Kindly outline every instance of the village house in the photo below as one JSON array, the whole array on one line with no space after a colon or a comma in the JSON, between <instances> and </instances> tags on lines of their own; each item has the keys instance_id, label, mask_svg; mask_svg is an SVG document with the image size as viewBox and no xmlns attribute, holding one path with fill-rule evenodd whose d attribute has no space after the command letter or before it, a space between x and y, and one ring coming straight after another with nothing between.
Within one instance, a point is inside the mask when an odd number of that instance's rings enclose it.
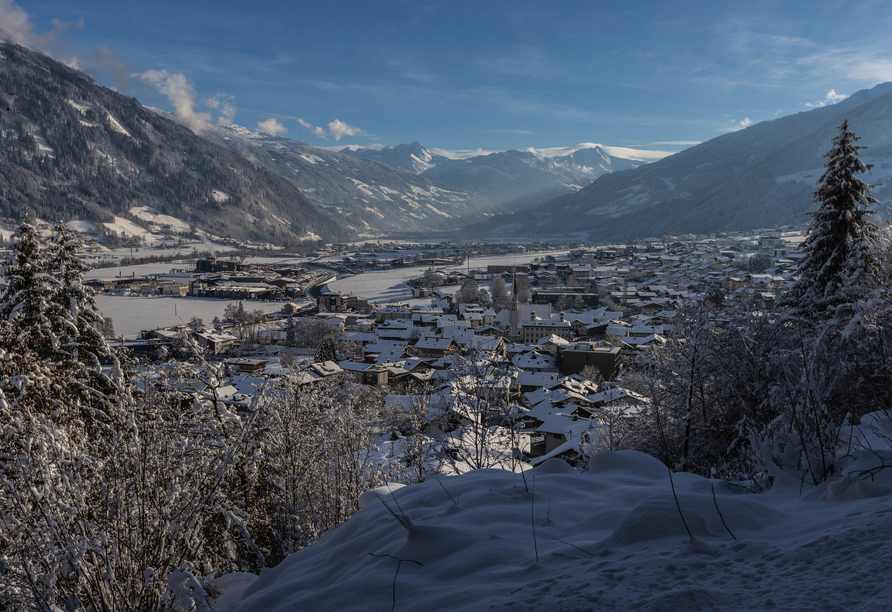
<instances>
[{"instance_id":1,"label":"village house","mask_svg":"<svg viewBox=\"0 0 892 612\"><path fill-rule=\"evenodd\" d=\"M541 338L554 335L567 340L572 340L572 328L569 322L564 319L562 312L559 319L541 319L533 312L530 319L526 320L521 323L520 329L522 340L525 344L536 344Z\"/></svg>"},{"instance_id":2,"label":"village house","mask_svg":"<svg viewBox=\"0 0 892 612\"><path fill-rule=\"evenodd\" d=\"M432 336L424 336L418 340L414 346L414 352L418 357L439 359L453 353L459 349L459 345L453 336L446 337Z\"/></svg>"},{"instance_id":3,"label":"village house","mask_svg":"<svg viewBox=\"0 0 892 612\"><path fill-rule=\"evenodd\" d=\"M611 380L615 378L619 370L621 359L621 347L600 346L596 344L580 343L575 346L564 349L562 353L563 361L563 371L565 375L579 374L587 365L595 368L604 380Z\"/></svg>"}]
</instances>

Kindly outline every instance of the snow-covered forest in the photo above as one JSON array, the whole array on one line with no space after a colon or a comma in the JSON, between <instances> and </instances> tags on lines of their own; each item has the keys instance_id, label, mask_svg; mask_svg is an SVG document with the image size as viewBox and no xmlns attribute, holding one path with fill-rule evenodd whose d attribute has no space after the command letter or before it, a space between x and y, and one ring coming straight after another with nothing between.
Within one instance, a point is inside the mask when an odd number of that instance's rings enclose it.
<instances>
[{"instance_id":1,"label":"snow-covered forest","mask_svg":"<svg viewBox=\"0 0 892 612\"><path fill-rule=\"evenodd\" d=\"M804 556L783 571L777 559L852 512L858 525L856 534L828 533L824 543L865 582L861 594L846 593L825 600L831 610L844 601L875 605L891 595L861 561L839 553L840 546L889 554L890 531L867 520L882 513L892 491L892 245L888 227L874 223L867 207L874 205L854 136L843 123L828 155L796 280L774 312L755 311L727 302L717 289L683 308L665 345L640 353L622 383L645 401L604 409L580 446L575 466L553 459L532 470L517 435L524 413L508 396L509 364L472 347L461 352L452 378L416 388L397 402L387 402L381 391L338 376L310 386L300 373L287 376L240 412L216 400L223 367L183 340L191 360L150 367L112 351L100 331L101 323L64 224L45 247L27 221L18 229L3 274L6 284L0 305L0 610L220 610L227 577L245 571L262 575L233 609L266 610L293 605L313 609L366 609L369 602L398 609L477 609L474 605L518 604L520 609L555 609L551 585L567 596L567 609L590 607L601 601L653 610L802 608L806 598L779 593L807 574ZM720 575L735 566L743 582L768 562L779 584L722 600ZM783 513L810 513L818 501L828 504L793 527ZM473 595L456 597L436 590L445 584ZM697 572L708 574L708 587L695 585ZM643 600L646 590L670 598ZM822 555L817 538L811 556Z\"/></svg>"}]
</instances>

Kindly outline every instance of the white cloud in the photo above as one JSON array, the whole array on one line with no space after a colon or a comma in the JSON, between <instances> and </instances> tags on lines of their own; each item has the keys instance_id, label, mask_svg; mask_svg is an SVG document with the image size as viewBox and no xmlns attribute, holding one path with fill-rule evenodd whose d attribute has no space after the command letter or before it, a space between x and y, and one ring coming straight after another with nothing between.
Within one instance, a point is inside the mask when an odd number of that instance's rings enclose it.
<instances>
[{"instance_id":1,"label":"white cloud","mask_svg":"<svg viewBox=\"0 0 892 612\"><path fill-rule=\"evenodd\" d=\"M225 94L217 94L216 96L205 100L205 104L210 107L219 110L220 114L217 121L217 125L232 125L234 117L237 111L234 102L234 96Z\"/></svg>"},{"instance_id":2,"label":"white cloud","mask_svg":"<svg viewBox=\"0 0 892 612\"><path fill-rule=\"evenodd\" d=\"M748 117L743 118L745 119L739 121L731 119L732 127L726 128L722 128L717 131L721 132L733 132L738 131L751 125L755 122Z\"/></svg>"},{"instance_id":3,"label":"white cloud","mask_svg":"<svg viewBox=\"0 0 892 612\"><path fill-rule=\"evenodd\" d=\"M848 95L836 93L835 89L831 89L826 95L823 100L813 103L806 102L804 106L811 108L817 108L835 104L847 98Z\"/></svg>"},{"instance_id":4,"label":"white cloud","mask_svg":"<svg viewBox=\"0 0 892 612\"><path fill-rule=\"evenodd\" d=\"M63 57L65 45L59 44L59 35L74 27L84 29L84 19L80 18L77 22L71 21L63 22L57 18L51 19L52 29L41 33L35 30L28 13L11 0L0 0L0 40L6 40L30 48L40 49L56 57ZM74 66L78 65L78 58L72 57L64 60L67 65Z\"/></svg>"},{"instance_id":5,"label":"white cloud","mask_svg":"<svg viewBox=\"0 0 892 612\"><path fill-rule=\"evenodd\" d=\"M199 112L195 111L195 89L182 73L172 74L165 70L149 70L135 75L145 83L155 87L158 91L166 96L175 109L175 115L178 120L198 134L202 133L211 124L212 118L211 113Z\"/></svg>"},{"instance_id":6,"label":"white cloud","mask_svg":"<svg viewBox=\"0 0 892 612\"><path fill-rule=\"evenodd\" d=\"M329 131L336 141L340 140L344 136L355 136L366 135L366 132L359 128L345 123L337 119L329 123L328 126Z\"/></svg>"},{"instance_id":7,"label":"white cloud","mask_svg":"<svg viewBox=\"0 0 892 612\"><path fill-rule=\"evenodd\" d=\"M32 46L34 40L35 34L33 26L30 21L29 15L22 9L10 0L0 0L0 34L0 38L25 46Z\"/></svg>"},{"instance_id":8,"label":"white cloud","mask_svg":"<svg viewBox=\"0 0 892 612\"><path fill-rule=\"evenodd\" d=\"M328 138L327 134L323 128L319 126L315 126L304 120L300 118L297 118L298 123L303 127L318 137L327 140Z\"/></svg>"},{"instance_id":9,"label":"white cloud","mask_svg":"<svg viewBox=\"0 0 892 612\"><path fill-rule=\"evenodd\" d=\"M283 133L287 133L287 129L283 124L279 123L276 119L271 117L264 121L256 123L258 130L262 132L274 135L278 135Z\"/></svg>"}]
</instances>

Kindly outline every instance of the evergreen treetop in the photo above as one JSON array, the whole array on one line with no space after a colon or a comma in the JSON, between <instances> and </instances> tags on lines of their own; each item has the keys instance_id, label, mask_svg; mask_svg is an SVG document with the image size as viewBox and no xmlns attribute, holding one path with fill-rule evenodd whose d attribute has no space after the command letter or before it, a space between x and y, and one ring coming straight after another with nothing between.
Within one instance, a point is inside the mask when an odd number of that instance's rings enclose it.
<instances>
[{"instance_id":1,"label":"evergreen treetop","mask_svg":"<svg viewBox=\"0 0 892 612\"><path fill-rule=\"evenodd\" d=\"M329 336L324 339L317 350L314 358L314 362L320 363L328 361L337 361L337 347L335 341Z\"/></svg>"},{"instance_id":2,"label":"evergreen treetop","mask_svg":"<svg viewBox=\"0 0 892 612\"><path fill-rule=\"evenodd\" d=\"M55 279L47 274L46 254L35 227L29 223L27 215L12 237L12 247L4 262L2 273L6 285L0 298L0 319L8 321L13 324L13 329L20 333L32 329L36 332L36 344L30 347L42 357L47 358L57 347L51 328L51 317L54 309L51 297L55 290Z\"/></svg>"},{"instance_id":3,"label":"evergreen treetop","mask_svg":"<svg viewBox=\"0 0 892 612\"><path fill-rule=\"evenodd\" d=\"M92 290L83 284L86 267L76 254L78 244L65 223L60 222L54 227L51 245L47 250L47 273L55 279L55 288L49 299L56 305L51 325L59 339L59 349L66 358L80 361L89 368L98 372L100 368L99 357L112 357L113 353L102 332L103 320L96 307Z\"/></svg>"},{"instance_id":4,"label":"evergreen treetop","mask_svg":"<svg viewBox=\"0 0 892 612\"><path fill-rule=\"evenodd\" d=\"M809 319L821 318L832 313L840 305L853 303L866 295L873 283L870 247L875 226L869 221L869 206L878 202L870 194L873 185L867 184L857 175L866 173L871 167L860 160L857 152L863 148L854 143L859 139L850 131L847 119L839 128L839 133L833 140L833 146L826 155L825 171L819 180L813 198L820 206L813 216L802 245L805 255L798 265L799 278L791 287L785 299L795 315Z\"/></svg>"}]
</instances>

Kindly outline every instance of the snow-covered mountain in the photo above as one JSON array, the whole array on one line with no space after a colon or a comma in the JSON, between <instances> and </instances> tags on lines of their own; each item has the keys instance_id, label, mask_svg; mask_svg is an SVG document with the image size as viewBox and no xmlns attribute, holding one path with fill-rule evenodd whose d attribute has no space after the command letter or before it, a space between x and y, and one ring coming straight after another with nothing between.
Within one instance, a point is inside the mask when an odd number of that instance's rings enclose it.
<instances>
[{"instance_id":1,"label":"snow-covered mountain","mask_svg":"<svg viewBox=\"0 0 892 612\"><path fill-rule=\"evenodd\" d=\"M432 153L417 141L410 144L389 145L379 150L367 148L352 149L347 147L340 152L342 153L363 159L378 161L414 174L422 174L427 170L439 164L449 161L449 159Z\"/></svg>"},{"instance_id":2,"label":"snow-covered mountain","mask_svg":"<svg viewBox=\"0 0 892 612\"><path fill-rule=\"evenodd\" d=\"M347 229L360 233L453 230L509 210L483 198L375 160L368 160L311 146L291 139L257 132L237 125L215 128L204 137L250 160L254 163L289 180L315 203L343 222Z\"/></svg>"},{"instance_id":3,"label":"snow-covered mountain","mask_svg":"<svg viewBox=\"0 0 892 612\"><path fill-rule=\"evenodd\" d=\"M888 203L892 189L892 82L858 92L840 103L760 123L716 138L635 170L608 174L576 193L562 196L534 209L495 219L473 231L505 233L571 233L599 241L663 235L667 233L707 233L726 230L742 230L788 224L804 225L817 204L811 200L816 181L823 171L824 156L844 119L848 119L852 132L861 137L862 159L875 167L865 179L878 185L873 196Z\"/></svg>"},{"instance_id":4,"label":"snow-covered mountain","mask_svg":"<svg viewBox=\"0 0 892 612\"><path fill-rule=\"evenodd\" d=\"M17 92L13 111L0 114L0 129L3 153L0 157L0 202L4 216L17 218L24 214L50 221L82 219L95 223L112 222L117 217L132 217L131 209L144 208L182 220L213 235L285 244L309 238L341 239L347 236L340 224L302 194L288 181L196 136L192 131L162 114L97 83L94 79L44 55L10 43L0 43L0 81L4 90Z\"/></svg>"},{"instance_id":5,"label":"snow-covered mountain","mask_svg":"<svg viewBox=\"0 0 892 612\"><path fill-rule=\"evenodd\" d=\"M638 167L642 162L611 156L600 146L585 147L565 156L547 157L535 151L512 150L462 159L452 159L432 153L418 142L394 146L388 146L380 150L366 149L344 149L342 153L364 159L375 160L430 178L459 190L475 194L514 210L534 205L560 195L578 191L605 173Z\"/></svg>"}]
</instances>

